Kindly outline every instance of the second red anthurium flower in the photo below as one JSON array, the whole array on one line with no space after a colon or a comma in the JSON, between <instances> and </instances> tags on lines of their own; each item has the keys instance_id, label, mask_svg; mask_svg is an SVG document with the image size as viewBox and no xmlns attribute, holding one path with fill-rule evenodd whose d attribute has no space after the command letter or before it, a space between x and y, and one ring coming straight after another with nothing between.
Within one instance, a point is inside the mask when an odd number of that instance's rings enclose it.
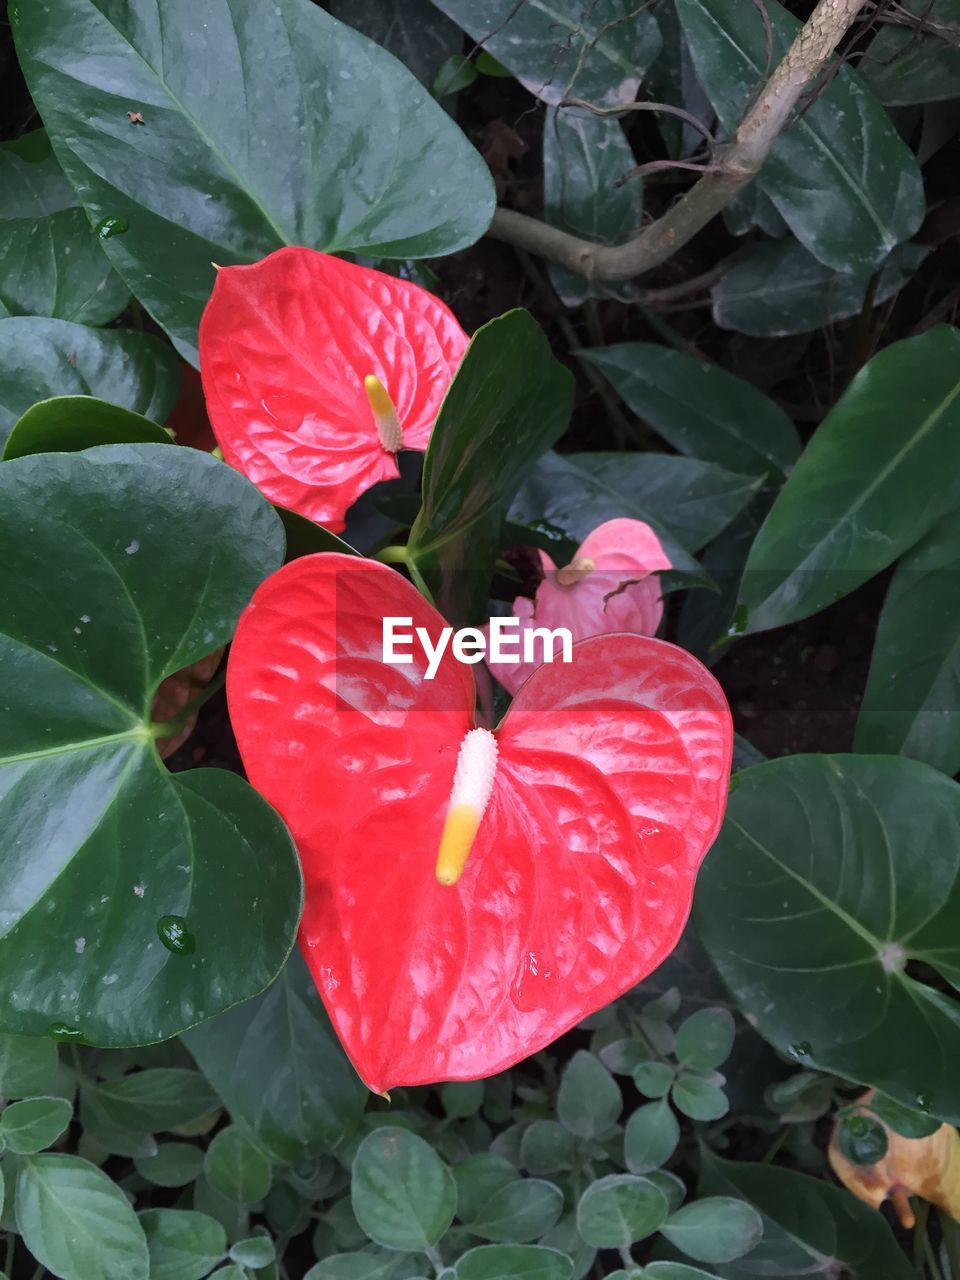
<instances>
[{"instance_id":1,"label":"second red anthurium flower","mask_svg":"<svg viewBox=\"0 0 960 1280\"><path fill-rule=\"evenodd\" d=\"M446 304L413 283L306 248L282 248L254 265L221 268L200 326L201 369L210 420L225 460L243 473L271 500L337 532L344 528L346 510L373 484L399 475L395 454L402 448L425 451L442 400L469 341Z\"/></svg>"}]
</instances>

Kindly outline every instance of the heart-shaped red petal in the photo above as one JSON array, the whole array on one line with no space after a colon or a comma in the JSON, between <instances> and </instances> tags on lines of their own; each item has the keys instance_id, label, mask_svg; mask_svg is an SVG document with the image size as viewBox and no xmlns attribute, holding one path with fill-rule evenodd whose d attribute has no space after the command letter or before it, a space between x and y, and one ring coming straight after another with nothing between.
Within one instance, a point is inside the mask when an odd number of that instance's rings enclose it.
<instances>
[{"instance_id":1,"label":"heart-shaped red petal","mask_svg":"<svg viewBox=\"0 0 960 1280\"><path fill-rule=\"evenodd\" d=\"M373 1089L490 1075L536 1051L650 973L673 948L689 912L696 870L720 826L727 792L732 742L729 708L716 680L690 654L662 641L621 633L575 644L572 663L541 666L524 685L496 733L499 755L493 791L461 879L452 887L437 883L435 866L461 741L475 723L472 671L447 654L432 681L419 645L409 666L382 662L383 617L407 617L436 643L445 621L397 572L369 561L332 554L297 559L264 583L240 621L227 672L231 714L250 780L284 816L298 845L307 883L301 944L337 1031L363 1080Z\"/></svg>"},{"instance_id":2,"label":"heart-shaped red petal","mask_svg":"<svg viewBox=\"0 0 960 1280\"><path fill-rule=\"evenodd\" d=\"M425 450L442 400L469 341L452 313L440 300L413 283L306 248L280 249L254 265L221 268L201 322L199 343L203 381L210 420L226 461L244 473L270 499L338 532L350 505L373 483L399 475L395 455L383 446L363 379L371 375L380 381L394 407L404 449Z\"/></svg>"}]
</instances>

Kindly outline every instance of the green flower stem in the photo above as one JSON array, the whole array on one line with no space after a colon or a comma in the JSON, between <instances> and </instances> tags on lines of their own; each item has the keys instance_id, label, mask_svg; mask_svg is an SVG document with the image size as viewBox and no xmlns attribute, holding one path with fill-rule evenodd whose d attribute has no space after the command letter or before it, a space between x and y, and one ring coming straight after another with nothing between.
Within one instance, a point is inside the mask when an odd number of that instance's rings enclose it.
<instances>
[{"instance_id":1,"label":"green flower stem","mask_svg":"<svg viewBox=\"0 0 960 1280\"><path fill-rule=\"evenodd\" d=\"M182 731L190 717L198 711L224 686L226 677L226 667L222 666L209 683L197 696L187 703L179 717L169 722L152 723L149 728L155 739L171 737Z\"/></svg>"}]
</instances>

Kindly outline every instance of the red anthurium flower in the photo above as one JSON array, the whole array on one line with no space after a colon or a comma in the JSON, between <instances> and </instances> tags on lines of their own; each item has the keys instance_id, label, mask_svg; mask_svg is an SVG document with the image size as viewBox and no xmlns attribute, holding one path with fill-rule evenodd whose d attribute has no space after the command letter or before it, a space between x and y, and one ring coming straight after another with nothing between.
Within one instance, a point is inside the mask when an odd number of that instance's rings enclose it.
<instances>
[{"instance_id":1,"label":"red anthurium flower","mask_svg":"<svg viewBox=\"0 0 960 1280\"><path fill-rule=\"evenodd\" d=\"M254 265L221 268L200 325L201 368L210 419L225 460L246 475L272 501L339 532L348 507L377 481L398 477L396 454L401 448L425 451L439 407L469 341L447 306L415 284L307 248L282 248Z\"/></svg>"},{"instance_id":2,"label":"red anthurium flower","mask_svg":"<svg viewBox=\"0 0 960 1280\"><path fill-rule=\"evenodd\" d=\"M521 621L521 652L523 634L537 628L568 628L574 641L618 631L653 636L663 615L661 588L656 573L672 566L655 532L644 522L622 517L600 525L587 536L569 565L560 570L545 552L539 552L544 577L533 600L518 596L512 611ZM515 694L540 661L514 663L489 662L491 670L510 693ZM553 642L553 653L559 652L559 643ZM537 644L536 655L542 654L542 646Z\"/></svg>"},{"instance_id":3,"label":"red anthurium flower","mask_svg":"<svg viewBox=\"0 0 960 1280\"><path fill-rule=\"evenodd\" d=\"M261 585L240 621L228 668L228 699L248 777L289 823L300 853L307 887L300 942L337 1031L363 1080L373 1089L487 1076L536 1051L651 972L673 948L688 914L696 871L720 824L727 794L732 738L729 710L716 680L690 654L664 642L625 633L598 637L574 646L572 663L544 665L529 678L495 732L475 725L473 672L447 649L431 680L420 640L407 647L410 664L383 662L383 618L403 618L436 648L445 622L400 574L373 562L334 553L296 559Z\"/></svg>"}]
</instances>

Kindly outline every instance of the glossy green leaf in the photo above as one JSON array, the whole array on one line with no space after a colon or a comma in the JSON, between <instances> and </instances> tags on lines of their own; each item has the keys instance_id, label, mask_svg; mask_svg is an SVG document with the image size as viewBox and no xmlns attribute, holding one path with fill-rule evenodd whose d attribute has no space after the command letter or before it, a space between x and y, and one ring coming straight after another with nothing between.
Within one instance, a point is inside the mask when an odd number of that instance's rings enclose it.
<instances>
[{"instance_id":1,"label":"glossy green leaf","mask_svg":"<svg viewBox=\"0 0 960 1280\"><path fill-rule=\"evenodd\" d=\"M741 236L756 227L767 235L777 238L787 235L789 228L771 200L758 181L754 179L743 189L736 194L733 199L723 210L723 218L728 229L733 235Z\"/></svg>"},{"instance_id":2,"label":"glossy green leaf","mask_svg":"<svg viewBox=\"0 0 960 1280\"><path fill-rule=\"evenodd\" d=\"M164 1209L150 1209L140 1215L140 1222L146 1236L150 1259L150 1280L201 1280L225 1256L227 1244L225 1232L220 1223L206 1214L188 1210Z\"/></svg>"},{"instance_id":3,"label":"glossy green leaf","mask_svg":"<svg viewBox=\"0 0 960 1280\"><path fill-rule=\"evenodd\" d=\"M836 1259L853 1280L912 1280L915 1274L883 1216L842 1189L808 1175L768 1164L725 1161L703 1149L700 1192L738 1197L751 1205L762 1215L763 1237L749 1255L749 1269L753 1275L806 1275L822 1269L824 1259Z\"/></svg>"},{"instance_id":4,"label":"glossy green leaf","mask_svg":"<svg viewBox=\"0 0 960 1280\"><path fill-rule=\"evenodd\" d=\"M742 1201L728 1197L718 1196L700 1199L682 1207L670 1216L660 1229L663 1236L680 1251L696 1260L711 1263L727 1263L750 1252L762 1236L762 1220L756 1210Z\"/></svg>"},{"instance_id":5,"label":"glossy green leaf","mask_svg":"<svg viewBox=\"0 0 960 1280\"><path fill-rule=\"evenodd\" d=\"M351 1183L351 1200L358 1222L369 1237L386 1248L419 1252L434 1246L452 1222L457 1202L456 1186L450 1171L426 1142L408 1131L393 1126L374 1130L362 1143L353 1164Z\"/></svg>"},{"instance_id":6,"label":"glossy green leaf","mask_svg":"<svg viewBox=\"0 0 960 1280\"><path fill-rule=\"evenodd\" d=\"M521 1145L521 1158L524 1168L533 1175L548 1175L573 1168L576 1160L577 1146L575 1136L557 1121L550 1119L534 1121L524 1133Z\"/></svg>"},{"instance_id":7,"label":"glossy green leaf","mask_svg":"<svg viewBox=\"0 0 960 1280\"><path fill-rule=\"evenodd\" d=\"M925 203L922 182L916 160L900 138L884 110L852 69L844 66L778 137L758 180L796 236L819 261L838 270L876 270L897 244L910 238L923 220ZM791 43L802 24L774 0L765 0L763 10L739 0L675 0L699 76L725 129L732 135L755 94ZM768 29L772 42L768 65Z\"/></svg>"},{"instance_id":8,"label":"glossy green leaf","mask_svg":"<svg viewBox=\"0 0 960 1280\"><path fill-rule=\"evenodd\" d=\"M72 1155L43 1154L24 1158L20 1164L16 1193L16 1223L29 1252L60 1280L148 1280L149 1263L147 1242L141 1225L121 1189L97 1167Z\"/></svg>"},{"instance_id":9,"label":"glossy green leaf","mask_svg":"<svg viewBox=\"0 0 960 1280\"><path fill-rule=\"evenodd\" d=\"M48 1039L0 1033L0 1098L14 1099L43 1094L53 1082L58 1066L58 1049L56 1044Z\"/></svg>"},{"instance_id":10,"label":"glossy green leaf","mask_svg":"<svg viewBox=\"0 0 960 1280\"><path fill-rule=\"evenodd\" d=\"M556 1224L563 1209L564 1198L561 1190L553 1183L539 1179L529 1178L513 1181L495 1191L476 1213L465 1224L471 1233L485 1240L501 1243L527 1243L541 1237Z\"/></svg>"},{"instance_id":11,"label":"glossy green leaf","mask_svg":"<svg viewBox=\"0 0 960 1280\"><path fill-rule=\"evenodd\" d=\"M746 631L759 631L808 617L857 587L919 541L935 523L960 502L960 331L942 326L884 349L858 374L814 436L762 526L749 555L741 591Z\"/></svg>"},{"instance_id":12,"label":"glossy green leaf","mask_svg":"<svg viewBox=\"0 0 960 1280\"><path fill-rule=\"evenodd\" d=\"M73 1112L72 1104L65 1099L53 1097L38 1097L12 1103L0 1113L0 1139L7 1149L18 1154L31 1155L52 1146L65 1131L70 1123Z\"/></svg>"},{"instance_id":13,"label":"glossy green leaf","mask_svg":"<svg viewBox=\"0 0 960 1280\"><path fill-rule=\"evenodd\" d=\"M300 905L300 872L291 839L274 813L241 778L213 768L171 775L158 764L149 714L153 695L161 679L229 641L238 615L258 582L282 560L282 536L276 516L248 481L206 454L148 444L22 458L0 465L0 551L4 588L0 601L0 673L7 712L0 728L0 824L8 836L0 868L5 890L0 912L0 1022L8 1030L113 1045L161 1040L263 988L281 966L292 943ZM191 955L167 948L163 924L171 916L185 922L195 944Z\"/></svg>"},{"instance_id":14,"label":"glossy green leaf","mask_svg":"<svg viewBox=\"0 0 960 1280\"><path fill-rule=\"evenodd\" d=\"M888 1127L898 1134L911 1139L922 1138L932 1135L941 1126L938 1119L905 1106L891 1098L887 1097L880 1093L875 1093L870 1102L870 1111Z\"/></svg>"},{"instance_id":15,"label":"glossy green leaf","mask_svg":"<svg viewBox=\"0 0 960 1280\"><path fill-rule=\"evenodd\" d=\"M9 142L0 143L0 315L48 316L91 325L104 324L118 315L129 302L129 290L112 268L87 217L53 155L43 129Z\"/></svg>"},{"instance_id":16,"label":"glossy green leaf","mask_svg":"<svg viewBox=\"0 0 960 1280\"><path fill-rule=\"evenodd\" d=\"M622 1109L622 1095L619 1087L609 1072L593 1054L580 1050L574 1054L564 1069L557 1097L556 1112L559 1122L574 1135L585 1140L600 1139L609 1135L619 1119Z\"/></svg>"},{"instance_id":17,"label":"glossy green leaf","mask_svg":"<svg viewBox=\"0 0 960 1280\"><path fill-rule=\"evenodd\" d=\"M515 75L530 92L552 105L572 95L607 106L617 102L632 103L644 74L660 50L660 33L652 14L627 0L594 0L586 10L580 0L496 0L433 0L434 4Z\"/></svg>"},{"instance_id":18,"label":"glossy green leaf","mask_svg":"<svg viewBox=\"0 0 960 1280\"><path fill-rule=\"evenodd\" d=\"M573 1263L567 1255L554 1249L532 1246L511 1246L489 1245L472 1249L460 1257L453 1270L457 1280L569 1280L573 1272Z\"/></svg>"},{"instance_id":19,"label":"glossy green leaf","mask_svg":"<svg viewBox=\"0 0 960 1280\"><path fill-rule=\"evenodd\" d=\"M786 757L744 771L729 799L726 823L699 876L696 898L696 923L701 940L741 1008L764 1037L802 1064L874 1086L908 1106L956 1122L960 1117L960 1087L954 1067L960 1048L960 1003L906 971L910 960L935 968L955 987L960 978L960 786L928 766L902 758L839 755Z\"/></svg>"},{"instance_id":20,"label":"glossy green leaf","mask_svg":"<svg viewBox=\"0 0 960 1280\"><path fill-rule=\"evenodd\" d=\"M409 553L425 572L446 618L476 622L485 612L489 579L497 553L502 519L539 455L551 447L565 430L572 407L573 375L555 359L542 329L527 311L515 310L489 322L476 332L445 398L426 455L423 472L423 505L410 534Z\"/></svg>"},{"instance_id":21,"label":"glossy green leaf","mask_svg":"<svg viewBox=\"0 0 960 1280\"><path fill-rule=\"evenodd\" d=\"M636 231L643 221L643 183L638 177L618 186L618 182L636 163L620 122L615 117L599 116L583 109L551 108L545 118L543 142L544 221L593 243L615 244ZM549 274L562 301L568 306L576 306L603 291L582 279L551 265Z\"/></svg>"},{"instance_id":22,"label":"glossy green leaf","mask_svg":"<svg viewBox=\"0 0 960 1280\"><path fill-rule=\"evenodd\" d=\"M926 536L898 562L879 620L869 676L857 723L854 749L859 751L907 755L926 762L953 776L960 770L960 598L956 589L960 580L960 513L953 512L933 527Z\"/></svg>"},{"instance_id":23,"label":"glossy green leaf","mask_svg":"<svg viewBox=\"0 0 960 1280\"><path fill-rule=\"evenodd\" d=\"M735 1035L735 1023L728 1009L718 1007L708 1007L696 1011L685 1019L677 1029L675 1052L678 1059L683 1065L698 1070L708 1070L721 1066L732 1051Z\"/></svg>"},{"instance_id":24,"label":"glossy green leaf","mask_svg":"<svg viewBox=\"0 0 960 1280\"><path fill-rule=\"evenodd\" d=\"M185 1044L232 1115L255 1134L258 1143L275 1161L295 1163L336 1146L354 1131L368 1095L331 1030L319 996L298 951L293 953L280 976L264 994L185 1034Z\"/></svg>"},{"instance_id":25,"label":"glossy green leaf","mask_svg":"<svg viewBox=\"0 0 960 1280\"><path fill-rule=\"evenodd\" d=\"M30 407L15 423L0 456L5 460L47 452L75 452L102 444L141 443L172 444L171 436L154 421L134 411L94 397L77 395L57 397L41 401Z\"/></svg>"},{"instance_id":26,"label":"glossy green leaf","mask_svg":"<svg viewBox=\"0 0 960 1280\"><path fill-rule=\"evenodd\" d=\"M361 32L397 58L428 88L432 86L438 71L450 56L461 51L463 44L462 34L456 25L444 16L427 0L331 0L326 7L334 17Z\"/></svg>"},{"instance_id":27,"label":"glossy green leaf","mask_svg":"<svg viewBox=\"0 0 960 1280\"><path fill-rule=\"evenodd\" d=\"M762 241L752 246L726 271L712 291L714 321L722 328L761 338L775 338L810 332L862 313L875 268L868 267L848 272L834 270L820 262L793 237L781 240ZM892 299L913 276L930 252L926 246L907 243L895 247L881 267L873 296L873 306Z\"/></svg>"},{"instance_id":28,"label":"glossy green leaf","mask_svg":"<svg viewBox=\"0 0 960 1280\"><path fill-rule=\"evenodd\" d=\"M61 164L102 235L105 251L138 298L187 355L194 359L197 321L214 279L212 264L252 261L287 243L398 258L449 253L479 238L494 210L492 182L478 154L416 79L390 55L307 0L212 0L199 19L191 0L165 0L161 22L153 0L133 0L119 11L105 0L52 0L44 5L20 4L11 13L20 62ZM127 110L140 110L145 124L131 126Z\"/></svg>"},{"instance_id":29,"label":"glossy green leaf","mask_svg":"<svg viewBox=\"0 0 960 1280\"><path fill-rule=\"evenodd\" d=\"M96 331L61 320L30 317L0 318L0 442L4 441L13 425L33 404L60 396L95 396L132 410L158 422L163 422L173 408L179 394L179 373L174 355L166 345L150 335L118 330Z\"/></svg>"},{"instance_id":30,"label":"glossy green leaf","mask_svg":"<svg viewBox=\"0 0 960 1280\"><path fill-rule=\"evenodd\" d=\"M636 1241L648 1237L660 1228L667 1217L668 1209L666 1198L660 1190L645 1178L624 1174L604 1177L591 1184L581 1196L577 1211L578 1228L585 1242L601 1248L627 1248Z\"/></svg>"},{"instance_id":31,"label":"glossy green leaf","mask_svg":"<svg viewBox=\"0 0 960 1280\"><path fill-rule=\"evenodd\" d=\"M680 1134L678 1121L666 1100L660 1100L638 1107L631 1115L624 1130L624 1155L626 1166L632 1173L642 1174L661 1167L671 1158L679 1142Z\"/></svg>"},{"instance_id":32,"label":"glossy green leaf","mask_svg":"<svg viewBox=\"0 0 960 1280\"><path fill-rule=\"evenodd\" d=\"M627 343L580 352L581 357L601 370L632 411L679 451L746 475L787 474L801 451L797 430L782 409L752 385L718 366L679 351L651 343ZM780 280L781 289L790 281Z\"/></svg>"},{"instance_id":33,"label":"glossy green leaf","mask_svg":"<svg viewBox=\"0 0 960 1280\"><path fill-rule=\"evenodd\" d=\"M695 1075L682 1075L671 1089L671 1100L678 1110L691 1119L703 1122L714 1121L726 1115L730 1109L729 1103L723 1090L709 1081Z\"/></svg>"},{"instance_id":34,"label":"glossy green leaf","mask_svg":"<svg viewBox=\"0 0 960 1280\"><path fill-rule=\"evenodd\" d=\"M887 106L900 106L957 99L960 95L960 53L955 36L932 30L891 23L880 25L858 66L869 87ZM947 27L960 28L960 0L901 0L901 8L910 14Z\"/></svg>"},{"instance_id":35,"label":"glossy green leaf","mask_svg":"<svg viewBox=\"0 0 960 1280\"><path fill-rule=\"evenodd\" d=\"M207 1150L204 1161L204 1171L211 1184L219 1193L227 1198L241 1203L252 1204L263 1199L269 1191L272 1178L270 1163L260 1150L242 1130L234 1124L217 1133Z\"/></svg>"},{"instance_id":36,"label":"glossy green leaf","mask_svg":"<svg viewBox=\"0 0 960 1280\"><path fill-rule=\"evenodd\" d=\"M159 1143L155 1155L136 1158L135 1162L138 1173L149 1182L160 1187L176 1188L188 1185L197 1179L203 1168L203 1152L200 1147L184 1142Z\"/></svg>"}]
</instances>

